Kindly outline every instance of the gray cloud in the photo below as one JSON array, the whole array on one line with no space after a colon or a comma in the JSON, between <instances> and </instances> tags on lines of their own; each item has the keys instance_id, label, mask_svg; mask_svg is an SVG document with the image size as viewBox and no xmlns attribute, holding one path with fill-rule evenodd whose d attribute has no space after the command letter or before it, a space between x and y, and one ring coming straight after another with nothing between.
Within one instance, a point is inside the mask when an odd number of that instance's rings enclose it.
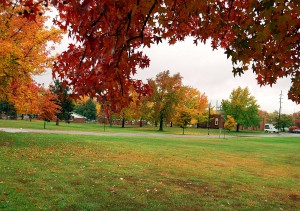
<instances>
[{"instance_id":1,"label":"gray cloud","mask_svg":"<svg viewBox=\"0 0 300 211\"><path fill-rule=\"evenodd\" d=\"M140 78L144 80L148 78L154 78L157 73L166 70L170 70L172 74L179 72L183 77L183 81L184 85L189 85L198 89L203 93L205 92L211 102L214 104L218 101L220 103L222 99L228 99L231 91L239 86L244 87L248 87L251 93L256 99L262 110L272 112L279 109L279 96L281 91L283 92L282 107L282 113L292 113L300 110L300 105L296 104L287 98L287 94L291 84L289 78L279 79L277 83L272 86L274 87L266 86L261 87L257 84L256 77L251 70L248 71L240 77L234 77L232 71L232 66L231 61L227 59L223 50L215 50L213 51L209 44L201 44L196 46L192 43L192 39L187 39L186 41L175 44L177 45L170 46L166 43L152 46L150 49L147 48L143 51L148 55L151 60L150 67L139 71L135 78Z\"/></svg>"}]
</instances>

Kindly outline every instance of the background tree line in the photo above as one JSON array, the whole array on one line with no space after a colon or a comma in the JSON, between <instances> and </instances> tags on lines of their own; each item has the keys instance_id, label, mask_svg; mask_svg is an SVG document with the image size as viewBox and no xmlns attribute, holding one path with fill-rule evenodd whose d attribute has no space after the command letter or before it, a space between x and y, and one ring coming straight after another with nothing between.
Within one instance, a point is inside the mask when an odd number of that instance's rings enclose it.
<instances>
[{"instance_id":1,"label":"background tree line","mask_svg":"<svg viewBox=\"0 0 300 211\"><path fill-rule=\"evenodd\" d=\"M74 112L86 117L89 121L106 121L112 125L116 119L125 128L125 122L139 122L140 127L146 123L150 123L158 127L160 131L163 131L163 127L167 125L171 127L175 125L183 128L183 132L188 125L206 125L210 120L208 116L216 113L216 108L210 107L207 96L196 89L182 84L182 77L179 73L171 75L169 70L157 74L156 78L147 80L151 90L149 94L140 97L132 88L131 93L131 103L119 112L112 109L109 105L101 104L87 96L79 99L73 99L72 91L68 86L64 86L59 80L54 80L54 82L48 89L42 88L34 84L30 84L20 89L9 100L0 102L0 111L8 116L14 117L18 114L28 115L31 119L34 115L45 120L55 120L58 126L59 121L70 122L73 111ZM278 127L278 112L268 113L259 110L259 106L247 87L243 88L239 87L234 89L228 99L222 100L221 106L224 119L230 121L226 123L232 131L234 125L238 132L241 126L245 127L258 127L262 119L267 123L271 123ZM281 128L286 128L300 122L296 121L296 115L292 115L282 114L279 126Z\"/></svg>"}]
</instances>

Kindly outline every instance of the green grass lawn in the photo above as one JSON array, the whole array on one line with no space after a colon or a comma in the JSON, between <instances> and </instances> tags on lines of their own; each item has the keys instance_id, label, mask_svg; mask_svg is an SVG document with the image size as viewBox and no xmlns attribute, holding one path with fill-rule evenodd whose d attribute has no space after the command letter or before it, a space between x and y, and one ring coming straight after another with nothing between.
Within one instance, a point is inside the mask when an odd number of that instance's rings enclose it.
<instances>
[{"instance_id":1,"label":"green grass lawn","mask_svg":"<svg viewBox=\"0 0 300 211\"><path fill-rule=\"evenodd\" d=\"M123 128L119 125L113 125L111 128L109 125L105 125L97 123L73 123L67 124L69 123L60 122L58 127L55 124L55 122L47 122L46 127L47 130L51 130L74 131L98 132L119 133L152 133L175 134L182 134L182 128L176 127L165 127L163 132L158 131L159 127L149 126L145 126L141 127L137 126L128 126L128 125ZM34 120L31 122L28 120L0 120L0 127L20 128L27 129L39 129L43 130L44 122L38 120ZM185 135L208 135L208 128L202 128L190 127L185 129ZM238 133L234 132L230 132L231 135L252 134L263 133L263 131L241 131ZM218 129L210 129L209 132L210 135L223 135L223 132ZM228 134L228 132L225 133Z\"/></svg>"},{"instance_id":2,"label":"green grass lawn","mask_svg":"<svg viewBox=\"0 0 300 211\"><path fill-rule=\"evenodd\" d=\"M300 137L257 138L203 139L189 138L129 137L107 137L70 135L9 133L0 132L0 209L11 210L35 210L39 209L60 210L230 210L300 210Z\"/></svg>"}]
</instances>

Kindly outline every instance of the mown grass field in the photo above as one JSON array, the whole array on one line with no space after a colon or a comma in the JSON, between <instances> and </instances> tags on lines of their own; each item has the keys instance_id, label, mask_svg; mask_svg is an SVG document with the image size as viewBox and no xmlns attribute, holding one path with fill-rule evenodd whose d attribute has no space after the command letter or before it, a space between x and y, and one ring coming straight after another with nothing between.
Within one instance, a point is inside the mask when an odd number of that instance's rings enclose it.
<instances>
[{"instance_id":1,"label":"mown grass field","mask_svg":"<svg viewBox=\"0 0 300 211\"><path fill-rule=\"evenodd\" d=\"M8 133L0 132L0 209L11 210L35 210L39 209L58 210L300 210L300 137L256 138L207 139L201 138L124 137L108 136L108 137L69 135Z\"/></svg>"},{"instance_id":2,"label":"mown grass field","mask_svg":"<svg viewBox=\"0 0 300 211\"><path fill-rule=\"evenodd\" d=\"M61 121L57 127L54 122L46 122L46 128L48 130L73 131L97 132L118 133L155 133L162 134L160 133L167 134L182 134L182 128L176 127L177 126L171 127L165 127L163 132L158 131L158 127L150 126L142 126L144 127L126 125L124 129L119 125L114 125L111 127L107 124L105 125L97 123L71 123L69 124ZM28 120L0 120L0 127L13 128L34 129L38 129L43 130L44 122L37 120L32 120L32 123ZM185 129L185 135L208 135L208 128L203 128L189 127ZM237 133L234 131L230 132L231 135L250 134L258 134L265 133L262 131L241 131ZM224 131L220 131L219 129L210 129L209 132L210 135L221 135L222 137ZM228 134L228 132L225 133Z\"/></svg>"}]
</instances>

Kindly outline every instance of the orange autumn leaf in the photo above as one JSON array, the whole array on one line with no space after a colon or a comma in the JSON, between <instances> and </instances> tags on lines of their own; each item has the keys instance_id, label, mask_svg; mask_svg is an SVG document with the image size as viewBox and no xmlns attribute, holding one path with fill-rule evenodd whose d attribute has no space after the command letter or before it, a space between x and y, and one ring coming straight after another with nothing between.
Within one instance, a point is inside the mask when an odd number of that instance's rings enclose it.
<instances>
[{"instance_id":1,"label":"orange autumn leaf","mask_svg":"<svg viewBox=\"0 0 300 211\"><path fill-rule=\"evenodd\" d=\"M52 53L48 46L48 42L59 42L61 31L53 27L51 28L46 28L45 24L47 17L43 16L35 18L35 21L31 21L19 15L25 9L18 5L4 7L0 4L0 50L0 99L3 99L13 97L8 95L12 87L17 83L21 87L26 85L31 83L33 75L41 74L47 68L51 68L54 58L50 53Z\"/></svg>"}]
</instances>

